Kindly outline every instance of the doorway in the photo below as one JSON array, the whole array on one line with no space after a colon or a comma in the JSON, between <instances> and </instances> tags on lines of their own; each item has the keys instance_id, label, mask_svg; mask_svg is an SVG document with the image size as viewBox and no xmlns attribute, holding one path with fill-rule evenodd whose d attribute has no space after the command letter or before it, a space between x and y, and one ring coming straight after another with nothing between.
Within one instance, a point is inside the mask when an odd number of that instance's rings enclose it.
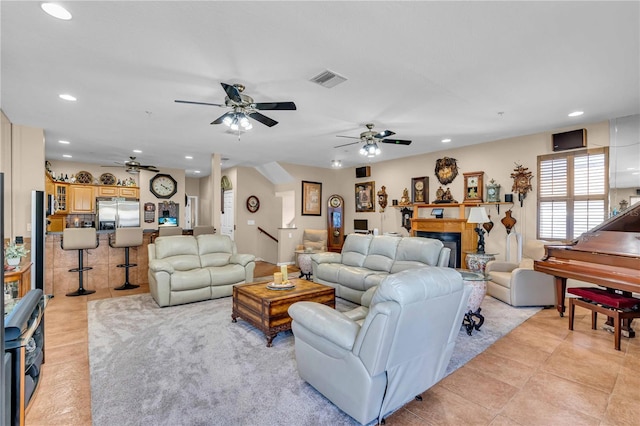
<instances>
[{"instance_id":1,"label":"doorway","mask_svg":"<svg viewBox=\"0 0 640 426\"><path fill-rule=\"evenodd\" d=\"M185 219L185 224L184 229L192 229L198 225L198 196L186 196Z\"/></svg>"},{"instance_id":2,"label":"doorway","mask_svg":"<svg viewBox=\"0 0 640 426\"><path fill-rule=\"evenodd\" d=\"M234 228L235 230L234 221L234 190L225 190L222 202L223 202L223 210L221 214L221 229L220 233L223 235L228 235L234 241Z\"/></svg>"}]
</instances>

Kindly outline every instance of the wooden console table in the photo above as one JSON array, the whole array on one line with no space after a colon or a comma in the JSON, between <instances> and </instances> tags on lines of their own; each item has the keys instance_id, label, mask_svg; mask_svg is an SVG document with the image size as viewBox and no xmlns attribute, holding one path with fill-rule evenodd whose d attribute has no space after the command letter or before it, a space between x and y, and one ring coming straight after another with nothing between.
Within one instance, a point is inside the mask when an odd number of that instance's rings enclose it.
<instances>
[{"instance_id":1,"label":"wooden console table","mask_svg":"<svg viewBox=\"0 0 640 426\"><path fill-rule=\"evenodd\" d=\"M10 283L17 283L18 292L16 297L20 298L22 297L31 290L31 270L32 262L24 262L19 265L15 270L11 271L5 271L4 276L4 282L5 286Z\"/></svg>"}]
</instances>

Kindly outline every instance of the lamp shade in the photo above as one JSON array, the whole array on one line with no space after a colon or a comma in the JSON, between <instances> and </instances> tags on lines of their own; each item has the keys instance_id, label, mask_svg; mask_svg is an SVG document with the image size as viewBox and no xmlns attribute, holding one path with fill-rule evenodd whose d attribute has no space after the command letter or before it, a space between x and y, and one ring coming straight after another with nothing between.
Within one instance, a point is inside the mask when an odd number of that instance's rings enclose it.
<instances>
[{"instance_id":1,"label":"lamp shade","mask_svg":"<svg viewBox=\"0 0 640 426\"><path fill-rule=\"evenodd\" d=\"M486 211L485 207L472 207L467 221L469 223L477 223L479 224L489 222L490 220Z\"/></svg>"}]
</instances>

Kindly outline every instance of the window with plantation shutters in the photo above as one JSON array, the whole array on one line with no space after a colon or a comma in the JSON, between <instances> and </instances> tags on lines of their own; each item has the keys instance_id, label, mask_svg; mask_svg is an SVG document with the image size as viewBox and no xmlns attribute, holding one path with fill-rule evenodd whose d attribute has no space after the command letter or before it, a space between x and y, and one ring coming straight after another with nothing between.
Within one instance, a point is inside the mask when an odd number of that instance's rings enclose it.
<instances>
[{"instance_id":1,"label":"window with plantation shutters","mask_svg":"<svg viewBox=\"0 0 640 426\"><path fill-rule=\"evenodd\" d=\"M607 200L608 182L608 148L601 148L593 150L584 150L553 154L538 157L538 238L547 240L568 239L573 239L604 221L608 210Z\"/></svg>"}]
</instances>

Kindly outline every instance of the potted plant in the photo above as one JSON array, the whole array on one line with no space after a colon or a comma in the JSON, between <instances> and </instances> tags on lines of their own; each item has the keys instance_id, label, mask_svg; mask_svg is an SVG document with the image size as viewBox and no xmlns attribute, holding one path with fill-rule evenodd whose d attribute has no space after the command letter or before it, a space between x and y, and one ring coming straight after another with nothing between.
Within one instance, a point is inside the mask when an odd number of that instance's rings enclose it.
<instances>
[{"instance_id":1,"label":"potted plant","mask_svg":"<svg viewBox=\"0 0 640 426\"><path fill-rule=\"evenodd\" d=\"M17 245L14 243L9 243L5 249L5 258L8 265L12 266L16 266L20 264L21 258L26 256L30 252L22 245Z\"/></svg>"}]
</instances>

